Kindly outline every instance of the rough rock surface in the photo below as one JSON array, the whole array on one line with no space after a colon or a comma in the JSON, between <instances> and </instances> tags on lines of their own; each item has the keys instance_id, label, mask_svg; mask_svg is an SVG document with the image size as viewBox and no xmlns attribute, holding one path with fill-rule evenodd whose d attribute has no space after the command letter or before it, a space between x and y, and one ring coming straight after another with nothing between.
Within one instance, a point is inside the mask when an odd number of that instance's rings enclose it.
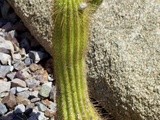
<instances>
[{"instance_id":1,"label":"rough rock surface","mask_svg":"<svg viewBox=\"0 0 160 120\"><path fill-rule=\"evenodd\" d=\"M160 62L160 16L160 4L159 0L152 0L154 1L146 0L104 0L103 3L94 15L92 20L91 39L90 46L87 63L89 68L88 76L90 89L92 96L103 105L106 109L111 111L114 117L118 120L160 120ZM50 28L51 22L50 12L50 8L49 6L51 1L46 1L40 0L33 2L29 2L29 0L8 0L11 4L15 10L22 19L31 32L44 47L47 51L51 53L51 50L49 49L51 38L51 32L49 32ZM42 42L47 43L43 45Z\"/></svg>"},{"instance_id":2,"label":"rough rock surface","mask_svg":"<svg viewBox=\"0 0 160 120\"><path fill-rule=\"evenodd\" d=\"M15 11L19 16L22 20L27 28L31 31L32 31L31 34L36 38L38 42L44 46L48 52L51 51L51 40L52 36L51 31L52 25L53 25L51 21L51 13L52 3L51 5L52 0L46 0L48 1L42 0L8 0L8 1L12 7L13 7Z\"/></svg>"}]
</instances>

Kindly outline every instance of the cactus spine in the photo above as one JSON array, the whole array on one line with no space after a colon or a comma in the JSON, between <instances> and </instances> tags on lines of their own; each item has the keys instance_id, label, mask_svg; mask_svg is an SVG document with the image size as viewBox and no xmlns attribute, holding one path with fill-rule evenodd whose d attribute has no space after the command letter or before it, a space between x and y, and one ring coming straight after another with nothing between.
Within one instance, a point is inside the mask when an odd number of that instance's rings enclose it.
<instances>
[{"instance_id":1,"label":"cactus spine","mask_svg":"<svg viewBox=\"0 0 160 120\"><path fill-rule=\"evenodd\" d=\"M58 104L58 120L100 120L100 118L96 111L92 105L89 99L87 84L86 78L85 65L85 57L88 40L89 26L90 7L87 7L84 0L54 0L53 15L54 24L53 41L54 68L58 90L57 100Z\"/></svg>"}]
</instances>

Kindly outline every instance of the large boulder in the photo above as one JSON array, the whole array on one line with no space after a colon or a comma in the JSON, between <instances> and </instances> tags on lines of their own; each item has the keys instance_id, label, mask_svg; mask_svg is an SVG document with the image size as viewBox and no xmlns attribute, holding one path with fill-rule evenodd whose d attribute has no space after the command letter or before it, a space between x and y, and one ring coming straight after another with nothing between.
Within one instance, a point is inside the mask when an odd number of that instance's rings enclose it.
<instances>
[{"instance_id":1,"label":"large boulder","mask_svg":"<svg viewBox=\"0 0 160 120\"><path fill-rule=\"evenodd\" d=\"M89 87L91 92L91 96L93 97L107 109L111 112L115 119L120 120L160 120L160 50L160 0L105 0L103 2L97 11L93 16L91 27L91 33L88 56L87 58ZM8 0L18 14L24 22L30 31L44 47L48 52L52 53L51 48L51 30L51 0L46 1L42 0Z\"/></svg>"}]
</instances>

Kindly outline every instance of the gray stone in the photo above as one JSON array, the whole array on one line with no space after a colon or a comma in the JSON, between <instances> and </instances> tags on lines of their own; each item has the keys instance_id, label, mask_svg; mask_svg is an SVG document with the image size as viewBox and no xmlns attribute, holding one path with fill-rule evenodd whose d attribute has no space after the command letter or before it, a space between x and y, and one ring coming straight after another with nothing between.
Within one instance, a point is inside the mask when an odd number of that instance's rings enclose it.
<instances>
[{"instance_id":1,"label":"gray stone","mask_svg":"<svg viewBox=\"0 0 160 120\"><path fill-rule=\"evenodd\" d=\"M33 60L32 59L27 57L24 61L25 65L27 66L32 64L33 62Z\"/></svg>"},{"instance_id":2,"label":"gray stone","mask_svg":"<svg viewBox=\"0 0 160 120\"><path fill-rule=\"evenodd\" d=\"M0 36L0 49L4 49L8 50L12 53L14 53L14 47L11 41L5 40L3 37L3 40Z\"/></svg>"},{"instance_id":3,"label":"gray stone","mask_svg":"<svg viewBox=\"0 0 160 120\"><path fill-rule=\"evenodd\" d=\"M29 57L34 61L32 62L37 63L43 59L49 56L44 52L38 51L31 51L29 53Z\"/></svg>"},{"instance_id":4,"label":"gray stone","mask_svg":"<svg viewBox=\"0 0 160 120\"><path fill-rule=\"evenodd\" d=\"M10 78L8 79L13 80L15 78L16 72L12 72L7 74L7 78Z\"/></svg>"},{"instance_id":5,"label":"gray stone","mask_svg":"<svg viewBox=\"0 0 160 120\"><path fill-rule=\"evenodd\" d=\"M5 65L0 65L0 78L4 78L5 77L7 73L11 72L13 70L13 66Z\"/></svg>"},{"instance_id":6,"label":"gray stone","mask_svg":"<svg viewBox=\"0 0 160 120\"><path fill-rule=\"evenodd\" d=\"M17 90L17 88L16 87L12 87L10 90L10 94L11 93L15 95Z\"/></svg>"},{"instance_id":7,"label":"gray stone","mask_svg":"<svg viewBox=\"0 0 160 120\"><path fill-rule=\"evenodd\" d=\"M21 61L17 61L14 65L14 68L17 70L21 70L25 68L25 63Z\"/></svg>"},{"instance_id":8,"label":"gray stone","mask_svg":"<svg viewBox=\"0 0 160 120\"><path fill-rule=\"evenodd\" d=\"M33 98L30 100L32 104L33 103L40 101L40 98L38 97L34 98Z\"/></svg>"},{"instance_id":9,"label":"gray stone","mask_svg":"<svg viewBox=\"0 0 160 120\"><path fill-rule=\"evenodd\" d=\"M17 89L17 93L21 92L29 90L27 89L29 88L17 87L16 91Z\"/></svg>"},{"instance_id":10,"label":"gray stone","mask_svg":"<svg viewBox=\"0 0 160 120\"><path fill-rule=\"evenodd\" d=\"M159 0L155 0L151 1L147 0L103 0L103 2L99 8L96 12L92 17L91 29L91 33L88 56L87 64L89 68L88 75L89 89L91 96L95 99L118 120L160 120L160 107L159 87L160 89L159 76L160 66L159 62L160 56L159 51L159 46L160 42L159 37L159 31L160 26L159 22L160 14L159 10L160 8ZM50 32L43 32L49 30L45 28L51 23L51 17L48 17L47 22L43 21L46 16L51 14L50 8L45 6L51 4L50 1L45 1L42 5L41 1L34 1L31 6L29 0L25 0L21 1L17 0L8 0L15 9L18 14L22 19L26 25L41 44L52 54L51 39L52 37L47 37L47 40L45 39L47 35L41 33L47 33L48 36L52 34L51 29ZM36 14L32 19L34 22L30 22L31 17L33 17L32 13ZM34 20L38 19L37 23ZM39 38L35 36L40 36ZM38 14L40 17L37 17Z\"/></svg>"},{"instance_id":11,"label":"gray stone","mask_svg":"<svg viewBox=\"0 0 160 120\"><path fill-rule=\"evenodd\" d=\"M17 93L17 96L21 96L27 98L29 98L30 94L30 92L28 91L25 91Z\"/></svg>"},{"instance_id":12,"label":"gray stone","mask_svg":"<svg viewBox=\"0 0 160 120\"><path fill-rule=\"evenodd\" d=\"M11 83L10 82L0 81L0 93L8 91L10 91Z\"/></svg>"},{"instance_id":13,"label":"gray stone","mask_svg":"<svg viewBox=\"0 0 160 120\"><path fill-rule=\"evenodd\" d=\"M36 104L38 107L39 111L42 111L43 112L48 109L43 103L39 102L36 103Z\"/></svg>"},{"instance_id":14,"label":"gray stone","mask_svg":"<svg viewBox=\"0 0 160 120\"><path fill-rule=\"evenodd\" d=\"M49 95L51 91L52 87L52 83L50 82L46 83L44 83L41 87L39 94L43 97L49 97Z\"/></svg>"},{"instance_id":15,"label":"gray stone","mask_svg":"<svg viewBox=\"0 0 160 120\"><path fill-rule=\"evenodd\" d=\"M50 101L50 104L48 106L50 109L51 110L54 112L58 111L57 110L57 104L53 102Z\"/></svg>"},{"instance_id":16,"label":"gray stone","mask_svg":"<svg viewBox=\"0 0 160 120\"><path fill-rule=\"evenodd\" d=\"M5 65L9 63L11 63L11 56L5 53L1 53L0 51L0 57L1 55L0 59L0 62L4 65L5 63Z\"/></svg>"},{"instance_id":17,"label":"gray stone","mask_svg":"<svg viewBox=\"0 0 160 120\"><path fill-rule=\"evenodd\" d=\"M39 91L35 90L31 92L30 91L30 96L37 97L38 97L38 95Z\"/></svg>"},{"instance_id":18,"label":"gray stone","mask_svg":"<svg viewBox=\"0 0 160 120\"><path fill-rule=\"evenodd\" d=\"M14 87L24 87L25 89L26 85L25 81L24 81L20 79L16 78L11 81L11 86Z\"/></svg>"},{"instance_id":19,"label":"gray stone","mask_svg":"<svg viewBox=\"0 0 160 120\"><path fill-rule=\"evenodd\" d=\"M21 113L25 112L25 106L22 104L20 104L16 106L14 112L17 113Z\"/></svg>"},{"instance_id":20,"label":"gray stone","mask_svg":"<svg viewBox=\"0 0 160 120\"><path fill-rule=\"evenodd\" d=\"M49 98L53 101L55 102L56 100L56 86L53 86L50 93Z\"/></svg>"},{"instance_id":21,"label":"gray stone","mask_svg":"<svg viewBox=\"0 0 160 120\"><path fill-rule=\"evenodd\" d=\"M3 115L8 111L5 105L1 103L0 104L0 116Z\"/></svg>"},{"instance_id":22,"label":"gray stone","mask_svg":"<svg viewBox=\"0 0 160 120\"><path fill-rule=\"evenodd\" d=\"M39 86L40 82L41 81L38 81L33 78L31 79L29 79L25 80L25 81L27 85L27 87L31 88L35 88L35 87Z\"/></svg>"},{"instance_id":23,"label":"gray stone","mask_svg":"<svg viewBox=\"0 0 160 120\"><path fill-rule=\"evenodd\" d=\"M19 53L14 53L13 55L12 53L12 57L14 61L14 62L22 60L21 59L21 54Z\"/></svg>"},{"instance_id":24,"label":"gray stone","mask_svg":"<svg viewBox=\"0 0 160 120\"><path fill-rule=\"evenodd\" d=\"M14 30L9 31L7 34L11 37L9 38L14 39L17 35L16 31ZM13 12L13 14L14 14L14 13ZM13 43L14 43L14 42L13 41ZM17 43L16 42L16 44L17 44Z\"/></svg>"}]
</instances>

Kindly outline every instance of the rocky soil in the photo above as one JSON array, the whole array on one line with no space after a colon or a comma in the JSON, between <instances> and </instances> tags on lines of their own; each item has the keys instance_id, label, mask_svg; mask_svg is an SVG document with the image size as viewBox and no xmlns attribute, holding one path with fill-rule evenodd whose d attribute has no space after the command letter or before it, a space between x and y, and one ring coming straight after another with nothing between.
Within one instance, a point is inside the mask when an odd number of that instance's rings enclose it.
<instances>
[{"instance_id":1,"label":"rocky soil","mask_svg":"<svg viewBox=\"0 0 160 120\"><path fill-rule=\"evenodd\" d=\"M56 92L55 81L52 74L52 67L51 63L52 63L50 55L41 47L31 35L17 16L6 1L0 0L0 116L0 120L48 120L46 119L54 120L56 113L56 103L55 98Z\"/></svg>"}]
</instances>

